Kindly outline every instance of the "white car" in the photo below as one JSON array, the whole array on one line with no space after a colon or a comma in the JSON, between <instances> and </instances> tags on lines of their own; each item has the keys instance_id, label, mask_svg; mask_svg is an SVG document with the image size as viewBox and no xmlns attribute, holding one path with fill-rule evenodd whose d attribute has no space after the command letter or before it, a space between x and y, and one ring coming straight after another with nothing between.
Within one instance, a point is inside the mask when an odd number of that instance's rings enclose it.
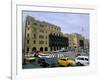
<instances>
[{"instance_id":1,"label":"white car","mask_svg":"<svg viewBox=\"0 0 100 80\"><path fill-rule=\"evenodd\" d=\"M88 66L89 64L89 57L87 56L79 56L77 57L76 57L75 61L77 65L79 65Z\"/></svg>"},{"instance_id":2,"label":"white car","mask_svg":"<svg viewBox=\"0 0 100 80\"><path fill-rule=\"evenodd\" d=\"M37 56L40 58L50 58L52 57L48 54L41 54Z\"/></svg>"}]
</instances>

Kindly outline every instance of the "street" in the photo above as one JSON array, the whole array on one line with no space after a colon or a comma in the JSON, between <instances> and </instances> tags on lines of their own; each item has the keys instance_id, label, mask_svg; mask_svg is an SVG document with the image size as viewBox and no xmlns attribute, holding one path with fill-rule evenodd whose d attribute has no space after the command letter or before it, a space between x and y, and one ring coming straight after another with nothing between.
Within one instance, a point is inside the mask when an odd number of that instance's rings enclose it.
<instances>
[{"instance_id":1,"label":"street","mask_svg":"<svg viewBox=\"0 0 100 80\"><path fill-rule=\"evenodd\" d=\"M55 60L56 64L55 67L59 67L59 65L57 63L60 57L65 56L63 57L68 57L74 60L75 60L77 54L86 55L84 56L89 56L89 55L82 52L81 53L77 52L79 53L72 51L68 51L70 52L60 52L49 54L50 58L51 56L52 61L51 62L54 62ZM23 63L23 69L27 69L36 68L42 68L38 62L38 59L40 58L36 57L36 61L28 62L27 60L24 65ZM51 69L51 66L48 66L48 69L50 67ZM50 62L49 60L48 63L50 63ZM46 60L47 60L47 59L46 58ZM54 67L54 66L53 65L53 67Z\"/></svg>"}]
</instances>

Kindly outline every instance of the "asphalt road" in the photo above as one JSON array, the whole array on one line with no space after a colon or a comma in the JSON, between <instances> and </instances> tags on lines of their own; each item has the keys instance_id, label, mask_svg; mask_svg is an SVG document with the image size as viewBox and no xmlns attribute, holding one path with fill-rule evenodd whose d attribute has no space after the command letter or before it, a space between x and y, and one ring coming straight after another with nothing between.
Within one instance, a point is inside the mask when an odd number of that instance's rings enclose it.
<instances>
[{"instance_id":1,"label":"asphalt road","mask_svg":"<svg viewBox=\"0 0 100 80\"><path fill-rule=\"evenodd\" d=\"M76 55L80 53L80 52L73 52L69 51L71 52L62 52L49 54L52 58L52 60L57 62L58 60L61 56L68 57L74 59L75 59ZM25 62L27 63L23 65L23 69L32 69L30 68L34 69L38 68L42 68L38 62L38 58L37 56L36 61L34 61L30 63L31 62ZM87 54L83 54L85 53L81 52L81 55L83 55L90 56ZM59 67L57 63L56 66L57 67ZM49 66L48 65L48 67L49 67Z\"/></svg>"}]
</instances>

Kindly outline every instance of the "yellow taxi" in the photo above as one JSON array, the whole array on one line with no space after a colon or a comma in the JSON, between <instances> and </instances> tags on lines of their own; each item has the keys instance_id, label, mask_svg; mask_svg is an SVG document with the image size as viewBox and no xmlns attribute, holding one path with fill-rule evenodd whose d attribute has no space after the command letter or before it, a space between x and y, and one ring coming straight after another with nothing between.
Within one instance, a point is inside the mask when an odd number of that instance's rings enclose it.
<instances>
[{"instance_id":1,"label":"yellow taxi","mask_svg":"<svg viewBox=\"0 0 100 80\"><path fill-rule=\"evenodd\" d=\"M36 57L33 57L35 56L31 54L28 54L24 56L26 57L24 58L26 62L27 61L31 62L36 61Z\"/></svg>"},{"instance_id":2,"label":"yellow taxi","mask_svg":"<svg viewBox=\"0 0 100 80\"><path fill-rule=\"evenodd\" d=\"M67 57L63 57L58 60L58 65L61 66L75 66L76 64L77 63L73 60Z\"/></svg>"}]
</instances>

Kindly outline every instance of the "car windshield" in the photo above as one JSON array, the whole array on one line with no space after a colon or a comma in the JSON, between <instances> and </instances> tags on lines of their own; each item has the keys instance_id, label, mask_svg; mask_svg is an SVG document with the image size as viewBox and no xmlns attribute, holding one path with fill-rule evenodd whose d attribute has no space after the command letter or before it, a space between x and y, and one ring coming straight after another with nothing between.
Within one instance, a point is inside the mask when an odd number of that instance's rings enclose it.
<instances>
[{"instance_id":1,"label":"car windshield","mask_svg":"<svg viewBox=\"0 0 100 80\"><path fill-rule=\"evenodd\" d=\"M59 59L65 61L67 60L65 59Z\"/></svg>"},{"instance_id":2,"label":"car windshield","mask_svg":"<svg viewBox=\"0 0 100 80\"><path fill-rule=\"evenodd\" d=\"M84 60L84 58L76 58L79 60Z\"/></svg>"},{"instance_id":3,"label":"car windshield","mask_svg":"<svg viewBox=\"0 0 100 80\"><path fill-rule=\"evenodd\" d=\"M45 59L41 59L41 61L45 61Z\"/></svg>"},{"instance_id":4,"label":"car windshield","mask_svg":"<svg viewBox=\"0 0 100 80\"><path fill-rule=\"evenodd\" d=\"M86 61L88 61L88 58L85 58Z\"/></svg>"}]
</instances>

